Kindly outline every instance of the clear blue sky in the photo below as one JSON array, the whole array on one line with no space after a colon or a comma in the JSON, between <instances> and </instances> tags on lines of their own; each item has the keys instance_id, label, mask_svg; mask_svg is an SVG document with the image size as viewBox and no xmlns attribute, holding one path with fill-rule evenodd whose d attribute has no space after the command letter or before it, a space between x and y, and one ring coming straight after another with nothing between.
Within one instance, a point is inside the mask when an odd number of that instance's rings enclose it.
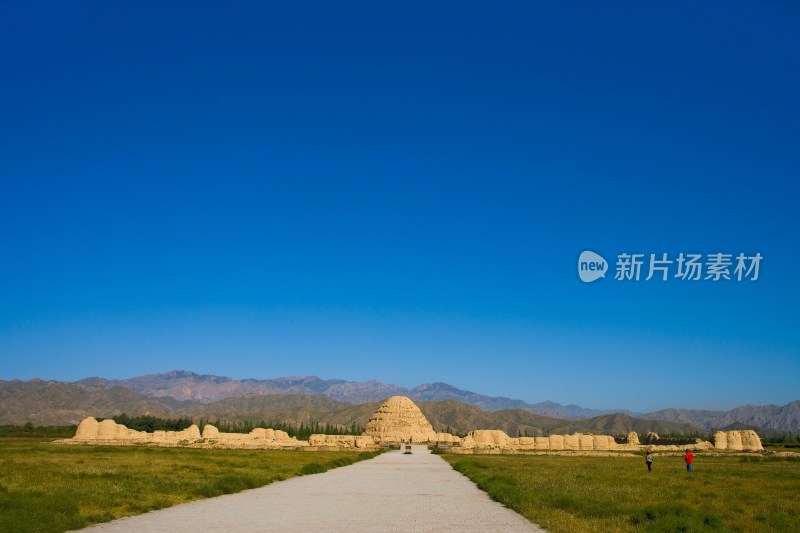
<instances>
[{"instance_id":1,"label":"clear blue sky","mask_svg":"<svg viewBox=\"0 0 800 533\"><path fill-rule=\"evenodd\" d=\"M178 369L243 378L315 374L324 378L375 379L407 386L438 380L486 394L642 411L672 406L720 409L745 404L783 403L800 398L800 254L797 243L800 154L800 7L790 2L712 2L660 5L541 2L376 4L187 2L166 8L158 3L7 2L0 12L0 378L73 380L92 375L118 378ZM761 253L764 258L757 282L619 282L611 277L586 285L577 276L577 256L589 248L613 262L617 253Z\"/></svg>"}]
</instances>

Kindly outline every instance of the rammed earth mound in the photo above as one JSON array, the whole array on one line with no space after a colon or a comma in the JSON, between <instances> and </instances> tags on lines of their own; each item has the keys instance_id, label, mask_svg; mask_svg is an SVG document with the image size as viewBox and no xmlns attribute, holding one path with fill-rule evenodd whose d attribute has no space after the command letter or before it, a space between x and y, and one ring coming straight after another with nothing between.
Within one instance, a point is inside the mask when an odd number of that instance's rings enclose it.
<instances>
[{"instance_id":1,"label":"rammed earth mound","mask_svg":"<svg viewBox=\"0 0 800 533\"><path fill-rule=\"evenodd\" d=\"M210 448L289 449L352 449L371 450L387 444L410 443L431 443L444 444L463 452L481 452L510 453L542 450L567 451L571 450L592 451L637 451L643 448L636 433L632 432L621 442L611 436L576 433L569 435L551 435L547 437L522 437L512 438L500 430L472 430L463 439L448 433L437 433L414 402L409 397L395 396L385 401L369 420L363 435L359 436L314 434L306 441L291 437L284 431L266 428L257 428L246 434L221 432L213 425L204 426L202 434L195 424L181 431L156 431L151 433L133 430L111 420L98 421L91 417L82 421L73 438L56 441L61 444L84 444L174 446ZM713 443L698 438L677 444L669 442L661 443L656 434L651 433L646 436L646 448L663 451L672 451L680 449L728 451L763 451L760 439L756 433L750 430L717 432Z\"/></svg>"}]
</instances>

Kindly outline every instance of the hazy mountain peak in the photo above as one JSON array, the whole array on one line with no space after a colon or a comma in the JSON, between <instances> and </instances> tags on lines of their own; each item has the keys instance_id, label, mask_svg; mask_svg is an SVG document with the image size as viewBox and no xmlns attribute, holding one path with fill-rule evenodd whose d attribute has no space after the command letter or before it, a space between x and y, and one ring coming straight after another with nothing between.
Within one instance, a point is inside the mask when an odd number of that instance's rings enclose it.
<instances>
[{"instance_id":1,"label":"hazy mountain peak","mask_svg":"<svg viewBox=\"0 0 800 533\"><path fill-rule=\"evenodd\" d=\"M425 383L418 386L412 390L419 392L436 390L441 391L457 391L460 393L475 394L469 391L464 391L455 387L455 386L442 382L434 382L430 383Z\"/></svg>"}]
</instances>

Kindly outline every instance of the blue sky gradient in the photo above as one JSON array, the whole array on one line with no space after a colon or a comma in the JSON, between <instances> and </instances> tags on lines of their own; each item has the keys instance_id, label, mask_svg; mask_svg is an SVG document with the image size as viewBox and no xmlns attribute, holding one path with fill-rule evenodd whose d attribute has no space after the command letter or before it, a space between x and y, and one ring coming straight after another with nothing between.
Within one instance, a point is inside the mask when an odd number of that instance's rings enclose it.
<instances>
[{"instance_id":1,"label":"blue sky gradient","mask_svg":"<svg viewBox=\"0 0 800 533\"><path fill-rule=\"evenodd\" d=\"M116 378L179 369L244 378L315 374L324 378L375 379L407 386L439 380L485 394L643 411L672 406L721 409L747 404L783 403L800 398L798 203L800 196L800 7L789 3L715 2L663 6L538 3L402 5L248 2L159 4L51 3L0 5L0 180L0 378L76 380L93 374ZM576 257L587 248L613 262L618 252L763 254L759 281L579 281Z\"/></svg>"}]
</instances>

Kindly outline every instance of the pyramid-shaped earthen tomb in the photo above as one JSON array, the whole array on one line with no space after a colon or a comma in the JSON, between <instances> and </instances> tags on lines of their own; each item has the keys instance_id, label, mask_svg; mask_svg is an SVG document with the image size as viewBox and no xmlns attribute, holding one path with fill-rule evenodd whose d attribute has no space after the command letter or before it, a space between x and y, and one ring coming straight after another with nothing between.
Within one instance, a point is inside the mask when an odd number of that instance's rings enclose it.
<instances>
[{"instance_id":1,"label":"pyramid-shaped earthen tomb","mask_svg":"<svg viewBox=\"0 0 800 533\"><path fill-rule=\"evenodd\" d=\"M437 440L437 434L431 425L414 402L410 398L403 396L393 396L384 402L373 415L367 423L364 434L372 437L379 443L415 442L433 442Z\"/></svg>"}]
</instances>

